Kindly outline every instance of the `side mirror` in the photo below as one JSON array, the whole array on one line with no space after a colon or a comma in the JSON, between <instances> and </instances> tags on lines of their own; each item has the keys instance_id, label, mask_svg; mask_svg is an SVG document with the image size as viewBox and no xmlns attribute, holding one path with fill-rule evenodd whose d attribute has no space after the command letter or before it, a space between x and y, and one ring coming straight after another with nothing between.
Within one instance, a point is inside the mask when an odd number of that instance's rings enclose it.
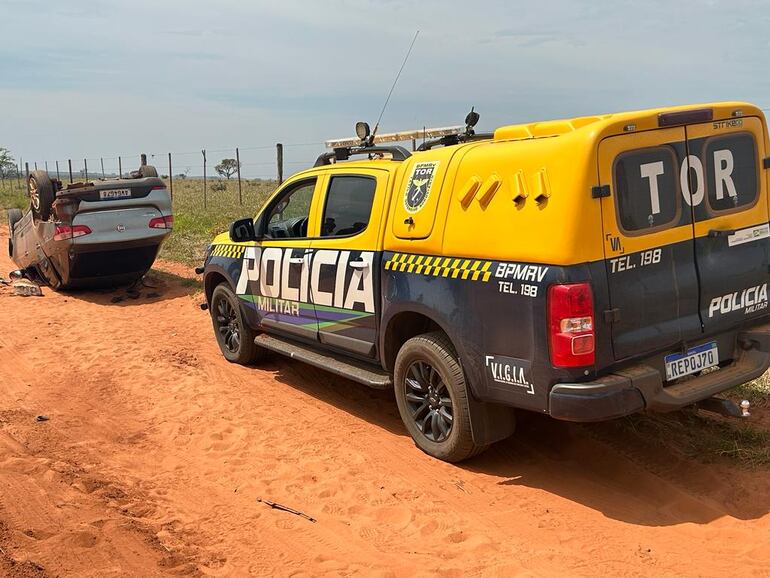
<instances>
[{"instance_id":1,"label":"side mirror","mask_svg":"<svg viewBox=\"0 0 770 578\"><path fill-rule=\"evenodd\" d=\"M254 225L254 221L249 218L248 218L235 221L230 225L229 234L230 239L234 242L240 243L241 242L255 241L256 237Z\"/></svg>"}]
</instances>

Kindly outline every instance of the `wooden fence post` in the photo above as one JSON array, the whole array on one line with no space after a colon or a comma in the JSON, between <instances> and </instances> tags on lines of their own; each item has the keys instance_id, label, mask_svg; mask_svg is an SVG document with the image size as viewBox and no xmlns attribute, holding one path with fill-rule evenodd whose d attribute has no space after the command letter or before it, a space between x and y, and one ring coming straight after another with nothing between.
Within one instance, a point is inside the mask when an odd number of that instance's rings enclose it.
<instances>
[{"instance_id":1,"label":"wooden fence post","mask_svg":"<svg viewBox=\"0 0 770 578\"><path fill-rule=\"evenodd\" d=\"M207 207L207 167L206 150L204 149L202 150L203 160L203 176L204 198L204 209L208 208Z\"/></svg>"},{"instance_id":2,"label":"wooden fence post","mask_svg":"<svg viewBox=\"0 0 770 578\"><path fill-rule=\"evenodd\" d=\"M283 181L283 143L276 143L277 155L277 178L279 186Z\"/></svg>"},{"instance_id":3,"label":"wooden fence post","mask_svg":"<svg viewBox=\"0 0 770 578\"><path fill-rule=\"evenodd\" d=\"M168 154L169 182L170 188L170 196L173 201L173 184L172 161L172 156L170 152Z\"/></svg>"},{"instance_id":4,"label":"wooden fence post","mask_svg":"<svg viewBox=\"0 0 770 578\"><path fill-rule=\"evenodd\" d=\"M241 167L239 153L239 149L240 148L236 147L236 157L237 175L238 181L239 203L242 207L243 204L242 194L241 173Z\"/></svg>"}]
</instances>

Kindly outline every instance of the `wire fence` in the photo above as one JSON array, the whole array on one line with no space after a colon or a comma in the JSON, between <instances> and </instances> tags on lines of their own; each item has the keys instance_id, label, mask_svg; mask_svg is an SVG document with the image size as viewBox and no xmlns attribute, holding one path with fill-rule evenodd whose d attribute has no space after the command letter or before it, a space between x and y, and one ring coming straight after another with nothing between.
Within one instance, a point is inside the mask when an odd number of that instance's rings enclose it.
<instances>
[{"instance_id":1,"label":"wire fence","mask_svg":"<svg viewBox=\"0 0 770 578\"><path fill-rule=\"evenodd\" d=\"M33 170L44 170L64 184L72 183L77 181L127 177L143 163L155 166L159 176L168 182L172 199L175 183L179 189L180 181L185 183L184 188L188 190L199 186L204 195L204 206L211 186L223 180L237 185L239 203L243 204L242 190L244 183L258 181L276 181L280 184L286 176L313 165L318 154L324 151L326 145L321 142L302 143L279 143L268 145L207 149L192 151L113 154L109 156L89 156L82 158L74 158L39 160L19 159L17 163L0 171L0 179L20 189L26 188L25 180Z\"/></svg>"},{"instance_id":2,"label":"wire fence","mask_svg":"<svg viewBox=\"0 0 770 578\"><path fill-rule=\"evenodd\" d=\"M28 160L20 158L15 166L0 168L0 180L9 182L20 189L27 188L24 180L32 170L44 169L63 183L102 178L126 177L146 159L147 164L155 165L159 175L168 180L172 197L174 193L174 181L187 181L185 188L189 188L189 181L198 182L203 193L205 206L210 182L224 180L237 182L239 203L243 204L242 186L244 180L258 181L262 180L282 182L285 176L313 165L317 155L325 149L325 142L308 142L304 143L281 143L244 147L226 147L193 151L113 154L109 156L93 156L52 160ZM229 177L217 171L217 167L224 159L232 159L235 170ZM760 108L769 112L770 108ZM413 140L412 149L416 148Z\"/></svg>"}]
</instances>

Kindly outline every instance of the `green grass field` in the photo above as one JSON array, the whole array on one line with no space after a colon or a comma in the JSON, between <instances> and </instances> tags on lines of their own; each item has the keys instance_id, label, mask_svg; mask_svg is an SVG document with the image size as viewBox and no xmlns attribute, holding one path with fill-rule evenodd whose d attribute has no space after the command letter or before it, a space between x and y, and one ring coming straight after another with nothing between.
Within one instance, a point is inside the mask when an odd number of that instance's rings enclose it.
<instances>
[{"instance_id":1,"label":"green grass field","mask_svg":"<svg viewBox=\"0 0 770 578\"><path fill-rule=\"evenodd\" d=\"M173 191L174 231L164 245L160 257L194 266L201 263L205 249L210 241L215 235L228 229L230 223L238 218L255 216L261 206L277 185L276 181L258 180L242 180L243 205L239 205L238 184L234 178L230 181L209 180L206 201L204 208L203 181L199 179L183 179L175 178L173 182ZM29 205L23 189L15 180L0 182L0 208L5 209L15 207L24 209Z\"/></svg>"}]
</instances>

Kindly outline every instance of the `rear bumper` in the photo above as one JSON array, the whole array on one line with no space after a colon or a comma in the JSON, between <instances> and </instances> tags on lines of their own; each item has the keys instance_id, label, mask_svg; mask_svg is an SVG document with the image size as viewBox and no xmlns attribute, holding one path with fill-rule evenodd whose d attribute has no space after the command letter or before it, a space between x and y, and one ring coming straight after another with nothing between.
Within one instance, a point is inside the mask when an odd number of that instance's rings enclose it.
<instances>
[{"instance_id":1,"label":"rear bumper","mask_svg":"<svg viewBox=\"0 0 770 578\"><path fill-rule=\"evenodd\" d=\"M549 413L554 418L571 421L587 422L607 420L638 412L644 409L662 412L672 411L688 406L762 375L770 366L770 323L739 332L737 339L740 354L733 363L716 371L673 385L664 387L664 378L658 370L648 365L640 364L619 370L591 382L557 384L551 390L549 397Z\"/></svg>"}]
</instances>

